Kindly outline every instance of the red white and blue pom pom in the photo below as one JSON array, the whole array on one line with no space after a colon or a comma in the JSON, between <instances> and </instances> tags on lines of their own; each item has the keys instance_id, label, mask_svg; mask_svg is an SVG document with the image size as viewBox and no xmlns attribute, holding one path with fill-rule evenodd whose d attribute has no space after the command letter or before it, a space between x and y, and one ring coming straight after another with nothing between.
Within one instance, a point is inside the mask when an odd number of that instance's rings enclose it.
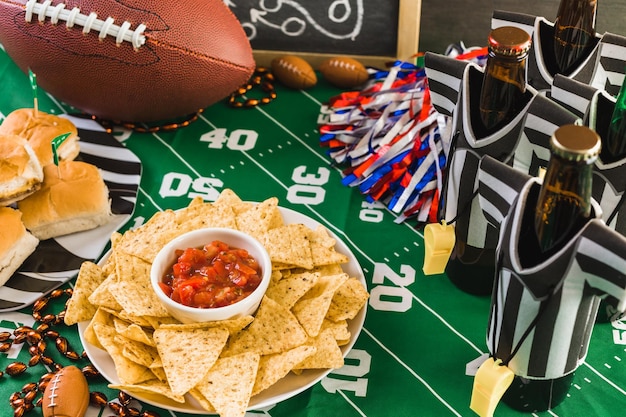
<instances>
[{"instance_id":1,"label":"red white and blue pom pom","mask_svg":"<svg viewBox=\"0 0 626 417\"><path fill-rule=\"evenodd\" d=\"M436 207L441 186L441 173L445 160L438 121L438 113L431 107L424 69L413 64L398 61L387 71L377 71L372 74L370 82L360 91L347 92L332 98L322 110L326 123L320 127L320 144L329 148L328 154L336 164L344 167L343 185L358 188L369 202L381 202L398 215L397 222L401 222L410 217L417 217L420 222L427 222L436 215Z\"/></svg>"},{"instance_id":2,"label":"red white and blue pom pom","mask_svg":"<svg viewBox=\"0 0 626 417\"><path fill-rule=\"evenodd\" d=\"M339 166L343 167L343 185L357 187L368 202L379 202L384 204L393 212L398 214L397 224L414 217L420 223L437 222L437 210L443 181L442 177L450 144L441 138L448 121L434 109L431 103L426 74L423 66L396 60L388 70L371 70L370 79L360 91L349 91L331 98L328 104L321 108L320 145L328 148L328 156ZM460 45L453 50L458 59L484 60L485 49L473 50Z\"/></svg>"}]
</instances>

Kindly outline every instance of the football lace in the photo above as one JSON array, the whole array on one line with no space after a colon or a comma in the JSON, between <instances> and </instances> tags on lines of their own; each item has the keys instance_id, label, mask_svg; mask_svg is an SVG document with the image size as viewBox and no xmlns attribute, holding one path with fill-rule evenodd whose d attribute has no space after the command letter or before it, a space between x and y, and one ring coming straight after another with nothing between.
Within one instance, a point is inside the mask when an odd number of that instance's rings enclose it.
<instances>
[{"instance_id":1,"label":"football lace","mask_svg":"<svg viewBox=\"0 0 626 417\"><path fill-rule=\"evenodd\" d=\"M108 16L105 20L99 19L97 13L93 12L88 15L81 13L80 8L75 7L70 10L65 9L66 4L62 3L52 6L52 0L46 0L40 3L36 0L28 0L26 4L25 12L25 21L29 23L33 20L33 15L37 15L37 19L39 23L44 23L46 18L49 18L51 23L55 26L60 21L65 22L67 28L78 26L82 27L82 33L87 34L93 30L99 32L98 37L101 41L108 36L115 36L115 41L118 46L125 41L130 42L134 49L138 49L145 44L146 39L144 33L146 28L146 24L140 24L133 30L130 22L126 21L119 25L115 23L115 19Z\"/></svg>"}]
</instances>

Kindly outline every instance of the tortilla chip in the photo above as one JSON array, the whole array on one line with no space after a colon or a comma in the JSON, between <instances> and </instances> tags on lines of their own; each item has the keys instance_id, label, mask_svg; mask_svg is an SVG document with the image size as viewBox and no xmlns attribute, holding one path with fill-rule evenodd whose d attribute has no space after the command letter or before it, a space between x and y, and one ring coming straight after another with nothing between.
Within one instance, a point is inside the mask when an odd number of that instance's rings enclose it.
<instances>
[{"instance_id":1,"label":"tortilla chip","mask_svg":"<svg viewBox=\"0 0 626 417\"><path fill-rule=\"evenodd\" d=\"M320 277L320 273L313 273L306 272L299 274L293 274L288 277L283 279L268 287L265 295L289 309L316 284Z\"/></svg>"},{"instance_id":2,"label":"tortilla chip","mask_svg":"<svg viewBox=\"0 0 626 417\"><path fill-rule=\"evenodd\" d=\"M330 236L327 229L323 225L318 225L316 229L311 234L311 251L314 265L317 266L348 263L349 259L346 255L338 252L335 249L336 240Z\"/></svg>"},{"instance_id":3,"label":"tortilla chip","mask_svg":"<svg viewBox=\"0 0 626 417\"><path fill-rule=\"evenodd\" d=\"M160 317L150 316L144 316L142 317L152 329L157 329L164 325L176 324L180 324L180 321L179 321L173 317L169 316Z\"/></svg>"},{"instance_id":4,"label":"tortilla chip","mask_svg":"<svg viewBox=\"0 0 626 417\"><path fill-rule=\"evenodd\" d=\"M163 324L160 328L164 329L179 330L185 330L202 329L219 327L228 330L230 335L234 335L246 327L254 320L253 316L246 315L238 318L209 322L203 322L184 324L181 323L177 324Z\"/></svg>"},{"instance_id":5,"label":"tortilla chip","mask_svg":"<svg viewBox=\"0 0 626 417\"><path fill-rule=\"evenodd\" d=\"M327 329L330 329L338 345L342 346L349 343L351 336L351 332L349 331L348 324L346 320L335 321L331 321L327 319L324 319L320 331L320 333Z\"/></svg>"},{"instance_id":6,"label":"tortilla chip","mask_svg":"<svg viewBox=\"0 0 626 417\"><path fill-rule=\"evenodd\" d=\"M280 272L289 270L293 269L296 265L284 263L272 261L272 269L273 273L275 271Z\"/></svg>"},{"instance_id":7,"label":"tortilla chip","mask_svg":"<svg viewBox=\"0 0 626 417\"><path fill-rule=\"evenodd\" d=\"M159 394L181 404L185 402L184 396L174 394L171 390L168 384L157 379L153 379L141 384L109 384L108 388L131 392L153 394Z\"/></svg>"},{"instance_id":8,"label":"tortilla chip","mask_svg":"<svg viewBox=\"0 0 626 417\"><path fill-rule=\"evenodd\" d=\"M100 307L105 311L110 314L123 320L131 323L136 324L141 327L148 328L150 327L150 324L144 317L131 314L124 310L115 310L109 309L105 307Z\"/></svg>"},{"instance_id":9,"label":"tortilla chip","mask_svg":"<svg viewBox=\"0 0 626 417\"><path fill-rule=\"evenodd\" d=\"M330 305L335 292L348 278L348 274L343 274L320 277L315 286L293 306L292 311L309 336L314 337L318 335L322 324Z\"/></svg>"},{"instance_id":10,"label":"tortilla chip","mask_svg":"<svg viewBox=\"0 0 626 417\"><path fill-rule=\"evenodd\" d=\"M119 379L122 384L138 384L153 378L152 372L146 367L138 364L126 358L122 352L122 348L115 340L116 333L114 327L96 323L94 326L94 331L100 343L110 355L115 365L115 368Z\"/></svg>"},{"instance_id":11,"label":"tortilla chip","mask_svg":"<svg viewBox=\"0 0 626 417\"><path fill-rule=\"evenodd\" d=\"M326 316L329 319L334 321L347 320L352 320L364 306L369 298L369 294L361 281L356 278L350 278L338 288L334 295Z\"/></svg>"},{"instance_id":12,"label":"tortilla chip","mask_svg":"<svg viewBox=\"0 0 626 417\"><path fill-rule=\"evenodd\" d=\"M323 265L315 266L312 270L311 268L310 272L319 272L322 276L327 275L335 275L343 273L344 271L341 265L339 264L331 264L327 265Z\"/></svg>"},{"instance_id":13,"label":"tortilla chip","mask_svg":"<svg viewBox=\"0 0 626 417\"><path fill-rule=\"evenodd\" d=\"M151 263L158 252L165 244L177 236L175 219L176 215L174 211L170 209L156 213L143 225L125 232L117 245L116 249L131 254Z\"/></svg>"},{"instance_id":14,"label":"tortilla chip","mask_svg":"<svg viewBox=\"0 0 626 417\"><path fill-rule=\"evenodd\" d=\"M335 341L332 331L328 329L321 332L316 338L312 339L309 343L317 349L314 354L308 357L298 364L294 366L294 369L336 369L342 367L344 363L343 355L341 350Z\"/></svg>"},{"instance_id":15,"label":"tortilla chip","mask_svg":"<svg viewBox=\"0 0 626 417\"><path fill-rule=\"evenodd\" d=\"M83 336L86 341L91 344L103 350L106 350L99 341L94 331L93 326L98 323L109 326L113 326L113 316L112 316L102 308L98 308L98 309L85 329Z\"/></svg>"},{"instance_id":16,"label":"tortilla chip","mask_svg":"<svg viewBox=\"0 0 626 417\"><path fill-rule=\"evenodd\" d=\"M117 274L109 274L105 279L94 291L92 294L88 296L88 301L95 306L100 307L105 307L114 310L121 310L122 308L116 300L110 290L110 286L116 282L117 282Z\"/></svg>"},{"instance_id":17,"label":"tortilla chip","mask_svg":"<svg viewBox=\"0 0 626 417\"><path fill-rule=\"evenodd\" d=\"M194 388L192 388L189 392L190 395L199 403L202 408L210 413L216 413L215 409L212 405L203 395L198 389Z\"/></svg>"},{"instance_id":18,"label":"tortilla chip","mask_svg":"<svg viewBox=\"0 0 626 417\"><path fill-rule=\"evenodd\" d=\"M156 346L152 337L152 331L144 328L134 323L131 323L116 317L113 320L114 326L118 334L119 334L129 339L151 346Z\"/></svg>"},{"instance_id":19,"label":"tortilla chip","mask_svg":"<svg viewBox=\"0 0 626 417\"><path fill-rule=\"evenodd\" d=\"M248 407L258 368L260 355L250 352L238 355L219 359L213 367L195 387L200 394L210 403L221 417L244 417Z\"/></svg>"},{"instance_id":20,"label":"tortilla chip","mask_svg":"<svg viewBox=\"0 0 626 417\"><path fill-rule=\"evenodd\" d=\"M151 365L149 368L156 378L163 382L167 383L169 388L169 382L168 384L167 381L167 377L163 367L158 367Z\"/></svg>"},{"instance_id":21,"label":"tortilla chip","mask_svg":"<svg viewBox=\"0 0 626 417\"><path fill-rule=\"evenodd\" d=\"M197 384L216 361L227 341L229 334L227 330L219 328L182 330L165 329L161 328L155 330L153 335L159 355L162 361L167 378L173 393L177 395L183 395Z\"/></svg>"},{"instance_id":22,"label":"tortilla chip","mask_svg":"<svg viewBox=\"0 0 626 417\"><path fill-rule=\"evenodd\" d=\"M122 237L122 233L116 231L111 234L111 248L106 257L102 263L102 269L106 277L115 272L115 267L114 260L115 258L111 255L115 250L116 246Z\"/></svg>"},{"instance_id":23,"label":"tortilla chip","mask_svg":"<svg viewBox=\"0 0 626 417\"><path fill-rule=\"evenodd\" d=\"M221 191L220 194L214 203L214 205L219 206L223 206L230 207L236 215L248 210L254 206L254 204L250 202L245 202L231 189L226 188Z\"/></svg>"},{"instance_id":24,"label":"tortilla chip","mask_svg":"<svg viewBox=\"0 0 626 417\"><path fill-rule=\"evenodd\" d=\"M150 282L150 277L151 263L147 262L139 257L120 251L114 251L111 256L115 258L116 274L118 281L127 281Z\"/></svg>"},{"instance_id":25,"label":"tortilla chip","mask_svg":"<svg viewBox=\"0 0 626 417\"><path fill-rule=\"evenodd\" d=\"M311 270L314 266L311 252L310 241L310 229L303 225L294 223L269 230L261 235L259 239L268 252L273 263L282 264L286 264Z\"/></svg>"},{"instance_id":26,"label":"tortilla chip","mask_svg":"<svg viewBox=\"0 0 626 417\"><path fill-rule=\"evenodd\" d=\"M315 353L316 347L303 345L282 353L269 355L265 355L260 358L259 367L252 393L253 396L270 387L289 373L293 367Z\"/></svg>"},{"instance_id":27,"label":"tortilla chip","mask_svg":"<svg viewBox=\"0 0 626 417\"><path fill-rule=\"evenodd\" d=\"M193 230L210 227L221 227L235 229L236 225L235 215L231 207L225 206L217 206L209 203L205 203L200 199L200 203L191 204L187 207L176 211L176 215L175 220L177 224L176 233L179 235Z\"/></svg>"},{"instance_id":28,"label":"tortilla chip","mask_svg":"<svg viewBox=\"0 0 626 417\"><path fill-rule=\"evenodd\" d=\"M275 301L268 297L264 297L257 312L255 319L246 330L239 333L231 338L229 345L222 356L229 356L248 351L252 351L264 355L282 352L294 348L304 343L307 339L306 333L292 313L286 308Z\"/></svg>"},{"instance_id":29,"label":"tortilla chip","mask_svg":"<svg viewBox=\"0 0 626 417\"><path fill-rule=\"evenodd\" d=\"M127 338L118 334L114 339L122 348L122 355L128 359L138 364L146 367L150 367L158 355L156 348Z\"/></svg>"},{"instance_id":30,"label":"tortilla chip","mask_svg":"<svg viewBox=\"0 0 626 417\"><path fill-rule=\"evenodd\" d=\"M68 302L64 318L65 324L69 326L79 322L91 319L97 310L97 307L89 302L88 298L105 279L105 276L101 268L97 264L87 261L81 264L72 295Z\"/></svg>"},{"instance_id":31,"label":"tortilla chip","mask_svg":"<svg viewBox=\"0 0 626 417\"><path fill-rule=\"evenodd\" d=\"M263 234L272 229L283 226L284 222L278 206L278 198L272 197L261 202L244 211L238 213L236 217L236 228L257 238L260 239Z\"/></svg>"},{"instance_id":32,"label":"tortilla chip","mask_svg":"<svg viewBox=\"0 0 626 417\"><path fill-rule=\"evenodd\" d=\"M132 315L141 316L169 317L169 314L156 295L151 286L150 282L141 282L137 279L132 281L123 281L115 283L110 286L110 290L117 302L121 305L123 310Z\"/></svg>"}]
</instances>

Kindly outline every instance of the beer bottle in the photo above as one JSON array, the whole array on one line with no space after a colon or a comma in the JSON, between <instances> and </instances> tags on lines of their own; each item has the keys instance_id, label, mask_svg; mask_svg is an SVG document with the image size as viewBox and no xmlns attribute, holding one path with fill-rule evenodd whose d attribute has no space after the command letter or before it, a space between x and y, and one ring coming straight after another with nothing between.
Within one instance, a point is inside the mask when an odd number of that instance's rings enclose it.
<instances>
[{"instance_id":1,"label":"beer bottle","mask_svg":"<svg viewBox=\"0 0 626 417\"><path fill-rule=\"evenodd\" d=\"M550 140L551 156L534 211L534 233L536 241L527 240L525 245L519 248L519 260L525 268L537 265L557 253L591 218L591 188L594 162L597 158L600 151L600 138L594 131L584 126L566 125L557 129ZM513 408L525 411L541 411L554 407L565 399L574 377L574 372L559 378L551 379L528 379L517 376L503 397L503 401Z\"/></svg>"},{"instance_id":2,"label":"beer bottle","mask_svg":"<svg viewBox=\"0 0 626 417\"><path fill-rule=\"evenodd\" d=\"M540 248L546 259L550 256L577 233L587 221L591 214L591 191L593 168L593 163L597 158L601 147L599 136L592 130L586 127L573 125L567 125L559 128L551 138L551 147L552 153L535 212L535 230Z\"/></svg>"},{"instance_id":3,"label":"beer bottle","mask_svg":"<svg viewBox=\"0 0 626 417\"><path fill-rule=\"evenodd\" d=\"M527 103L526 90L526 60L531 43L531 39L527 32L516 27L504 26L491 31L488 37L489 53L485 67L480 94L471 95L472 107L469 115L464 115L471 118L474 136L478 140L496 132L516 116ZM446 267L446 273L451 282L458 288L465 292L476 295L489 295L492 290L495 268L495 247L491 248L469 244L459 230L467 230L472 222L471 209L472 200L466 202L459 199L458 203L461 208L456 223L456 241L453 253ZM501 157L501 155L490 155L496 157ZM486 231L488 235L494 231Z\"/></svg>"},{"instance_id":4,"label":"beer bottle","mask_svg":"<svg viewBox=\"0 0 626 417\"><path fill-rule=\"evenodd\" d=\"M504 26L492 30L488 37L488 56L485 66L479 105L479 111L484 131L480 132L482 137L495 132L517 115L525 103L524 96L526 89L526 61L531 44L531 39L528 33L518 27Z\"/></svg>"},{"instance_id":5,"label":"beer bottle","mask_svg":"<svg viewBox=\"0 0 626 417\"><path fill-rule=\"evenodd\" d=\"M601 155L603 162L607 163L614 162L626 156L626 77L617 97L617 99L612 114L607 132L602 141L603 143Z\"/></svg>"},{"instance_id":6,"label":"beer bottle","mask_svg":"<svg viewBox=\"0 0 626 417\"><path fill-rule=\"evenodd\" d=\"M558 71L563 74L568 74L578 66L589 53L594 44L597 6L597 0L561 0L559 6L554 24L554 52Z\"/></svg>"}]
</instances>

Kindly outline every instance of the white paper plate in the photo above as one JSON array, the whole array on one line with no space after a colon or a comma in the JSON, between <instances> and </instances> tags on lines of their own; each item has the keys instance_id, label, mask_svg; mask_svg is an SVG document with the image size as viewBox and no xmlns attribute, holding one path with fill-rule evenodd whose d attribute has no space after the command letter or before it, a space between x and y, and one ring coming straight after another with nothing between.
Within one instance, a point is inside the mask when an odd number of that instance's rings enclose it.
<instances>
[{"instance_id":1,"label":"white paper plate","mask_svg":"<svg viewBox=\"0 0 626 417\"><path fill-rule=\"evenodd\" d=\"M250 399L248 410L264 408L290 398L311 387L331 372L331 368L322 370L305 370L301 375L289 374L271 387ZM114 384L119 383L113 360L106 351L100 349L86 342L83 337L84 332L89 322L85 321L78 324L79 334L86 353L93 364L108 381ZM164 409L192 414L208 414L194 398L187 394L185 403L181 404L163 396L140 393L128 392L134 397L144 402ZM363 272L355 256L345 243L329 230L330 235L336 240L335 250L348 256L350 262L342 265L344 271L352 277L356 277L366 286ZM344 358L356 341L363 326L367 307L365 305L354 319L347 323L352 338L349 343L341 347ZM280 210L285 223L301 223L312 229L316 228L319 223L305 215L289 209L280 207Z\"/></svg>"}]
</instances>

